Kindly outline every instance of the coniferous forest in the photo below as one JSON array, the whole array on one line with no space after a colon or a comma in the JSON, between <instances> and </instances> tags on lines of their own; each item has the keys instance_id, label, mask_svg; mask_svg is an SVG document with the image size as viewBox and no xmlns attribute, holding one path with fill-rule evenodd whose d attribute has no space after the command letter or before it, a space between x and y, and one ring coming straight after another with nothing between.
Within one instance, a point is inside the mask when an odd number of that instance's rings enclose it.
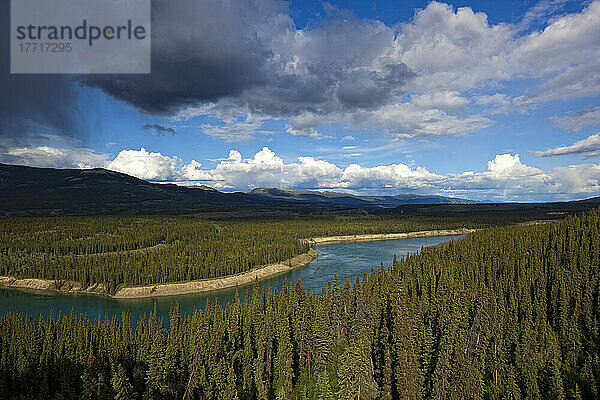
<instances>
[{"instance_id":1,"label":"coniferous forest","mask_svg":"<svg viewBox=\"0 0 600 400\"><path fill-rule=\"evenodd\" d=\"M262 265L287 260L309 249L303 238L322 236L373 233L389 233L464 227L483 227L495 224L514 222L510 217L480 216L437 218L427 217L408 218L363 216L258 220L209 220L190 217L116 216L26 218L0 218L0 274L20 278L39 278L80 282L84 286L102 282L111 294L121 285L141 285L212 278L244 272Z\"/></svg>"},{"instance_id":2,"label":"coniferous forest","mask_svg":"<svg viewBox=\"0 0 600 400\"><path fill-rule=\"evenodd\" d=\"M553 224L489 228L467 236L464 240L423 249L419 254L396 260L390 268L373 268L362 280L341 285L335 280L317 294L304 290L300 282L290 284L278 292L258 292L224 308L214 304L191 315L180 315L175 304L171 313L169 331L154 314L142 317L134 327L130 315L118 320L91 321L75 315L35 320L10 313L0 318L0 398L169 399L569 399L597 399L600 395L600 211L594 211Z\"/></svg>"}]
</instances>

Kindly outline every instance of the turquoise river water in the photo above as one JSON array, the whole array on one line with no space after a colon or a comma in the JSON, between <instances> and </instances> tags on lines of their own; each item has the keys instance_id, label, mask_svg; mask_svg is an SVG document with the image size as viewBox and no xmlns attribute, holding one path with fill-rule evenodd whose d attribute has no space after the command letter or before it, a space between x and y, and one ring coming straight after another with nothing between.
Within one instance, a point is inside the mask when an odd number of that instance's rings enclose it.
<instances>
[{"instance_id":1,"label":"turquoise river water","mask_svg":"<svg viewBox=\"0 0 600 400\"><path fill-rule=\"evenodd\" d=\"M90 319L120 317L125 312L130 312L134 318L144 313L149 313L156 307L157 313L167 321L171 304L179 300L181 313L192 313L195 308L204 308L208 299L213 304L216 300L223 306L235 297L235 289L207 293L178 296L140 299L116 299L91 295L47 293L36 293L7 289L0 289L0 315L10 312L17 312L37 318L43 316L74 313L86 314ZM382 261L386 267L391 265L394 254L398 257L417 252L424 246L428 246L451 240L461 239L463 235L447 236L426 237L364 242L351 242L321 245L313 247L321 255L305 266L261 282L260 287L280 290L285 282L295 282L300 279L304 288L319 293L324 285L333 280L334 274L337 274L341 286L348 280L353 283L358 276L362 280L365 269L379 268ZM240 288L239 292L242 299L246 288Z\"/></svg>"}]
</instances>

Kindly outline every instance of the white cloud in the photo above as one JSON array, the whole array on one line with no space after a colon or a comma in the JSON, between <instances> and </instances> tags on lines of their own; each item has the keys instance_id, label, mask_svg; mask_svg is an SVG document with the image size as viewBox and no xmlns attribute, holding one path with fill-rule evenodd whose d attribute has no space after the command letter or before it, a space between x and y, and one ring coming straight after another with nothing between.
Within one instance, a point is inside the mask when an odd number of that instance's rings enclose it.
<instances>
[{"instance_id":1,"label":"white cloud","mask_svg":"<svg viewBox=\"0 0 600 400\"><path fill-rule=\"evenodd\" d=\"M212 179L211 174L201 169L202 164L196 161L197 160L192 160L190 163L181 167L181 171L180 178L186 179L192 181L208 181Z\"/></svg>"},{"instance_id":2,"label":"white cloud","mask_svg":"<svg viewBox=\"0 0 600 400\"><path fill-rule=\"evenodd\" d=\"M0 144L0 161L4 163L25 165L39 167L70 168L91 168L104 165L108 159L108 155L100 154L95 153L93 150L85 148L59 148L48 146L5 146Z\"/></svg>"},{"instance_id":3,"label":"white cloud","mask_svg":"<svg viewBox=\"0 0 600 400\"><path fill-rule=\"evenodd\" d=\"M386 106L371 110L356 110L351 113L342 113L325 116L307 113L289 120L292 126L299 126L301 130L310 132L312 127L331 122L337 122L375 132L384 132L389 136L395 139L402 139L436 137L450 137L485 128L493 124L492 120L483 116L471 115L454 115L438 109L422 109L409 102L405 102ZM309 136L308 132L305 136Z\"/></svg>"},{"instance_id":4,"label":"white cloud","mask_svg":"<svg viewBox=\"0 0 600 400\"><path fill-rule=\"evenodd\" d=\"M213 123L203 123L198 126L205 134L221 138L229 142L234 142L246 140L253 138L257 134L268 134L273 133L262 128L265 118L256 116L252 114L248 114L244 117L237 117L225 115L221 113L206 114L217 120ZM189 114L191 110L186 111Z\"/></svg>"},{"instance_id":5,"label":"white cloud","mask_svg":"<svg viewBox=\"0 0 600 400\"><path fill-rule=\"evenodd\" d=\"M600 35L600 1L593 1L582 12L566 15L555 20L542 31L532 33L524 38L511 56L515 64L522 64L521 68L528 73L536 76L540 76L557 71L561 71L574 65L597 61L600 50L600 45L597 39Z\"/></svg>"},{"instance_id":6,"label":"white cloud","mask_svg":"<svg viewBox=\"0 0 600 400\"><path fill-rule=\"evenodd\" d=\"M440 176L432 173L424 168L420 167L412 169L408 166L404 164L396 164L366 168L356 164L352 164L345 168L341 180L337 187L356 190L391 188L414 189L424 188L434 183Z\"/></svg>"},{"instance_id":7,"label":"white cloud","mask_svg":"<svg viewBox=\"0 0 600 400\"><path fill-rule=\"evenodd\" d=\"M600 191L600 164L580 164L564 167L560 167L553 170L553 176L556 181L559 188L563 193L577 193L580 197L597 196Z\"/></svg>"},{"instance_id":8,"label":"white cloud","mask_svg":"<svg viewBox=\"0 0 600 400\"><path fill-rule=\"evenodd\" d=\"M463 111L470 101L462 93L469 90L494 90L498 84L504 84L515 78L540 78L539 86L527 89L523 95L512 98L503 93L474 94L474 103L499 107L493 113L513 111L551 101L595 96L600 94L600 41L600 1L593 1L580 12L557 17L542 31L519 37L519 27L509 24L489 25L486 14L474 12L469 6L455 10L449 5L433 2L424 9L416 13L414 20L398 27L399 36L390 54L404 63L418 75L406 84L407 90L424 94L411 96L411 103L419 107L435 109L453 113ZM529 24L544 17L552 10L560 9L565 2L561 0L541 2L524 17L524 24Z\"/></svg>"},{"instance_id":9,"label":"white cloud","mask_svg":"<svg viewBox=\"0 0 600 400\"><path fill-rule=\"evenodd\" d=\"M502 106L507 105L511 100L506 94L497 93L493 95L485 95L475 96L474 101L478 104L485 105L489 105Z\"/></svg>"},{"instance_id":10,"label":"white cloud","mask_svg":"<svg viewBox=\"0 0 600 400\"><path fill-rule=\"evenodd\" d=\"M424 109L437 109L449 112L459 112L464 111L469 102L467 98L460 96L458 92L454 91L446 91L442 92L437 92L420 95L413 95L411 98L411 103L415 105L416 107Z\"/></svg>"},{"instance_id":11,"label":"white cloud","mask_svg":"<svg viewBox=\"0 0 600 400\"><path fill-rule=\"evenodd\" d=\"M588 137L582 140L578 141L571 145L567 146L563 146L550 149L544 151L540 151L534 152L534 155L542 157L546 157L555 156L575 154L588 153L594 152L600 150L600 132Z\"/></svg>"},{"instance_id":12,"label":"white cloud","mask_svg":"<svg viewBox=\"0 0 600 400\"><path fill-rule=\"evenodd\" d=\"M122 150L112 161L103 155L98 155L87 149L72 149L68 151L46 147L33 151L14 148L0 158L4 163L8 154L19 157L23 164L46 166L104 167L152 181L167 181L183 183L203 183L222 190L250 190L256 187L277 187L287 189L299 188L340 190L366 194L392 194L405 193L436 194L469 198L476 200L515 201L555 200L587 197L600 194L600 164L582 164L545 170L524 164L518 154L499 154L487 163L487 169L481 172L471 171L444 175L435 173L421 166L411 166L401 163L368 167L352 164L342 168L328 161L306 156L287 163L266 146L250 158L244 158L237 150L231 150L227 158L221 159L214 168L203 168L202 164L195 160L185 164L179 157L164 155L158 152L150 152L143 148L139 150ZM599 133L594 140L599 141Z\"/></svg>"},{"instance_id":13,"label":"white cloud","mask_svg":"<svg viewBox=\"0 0 600 400\"><path fill-rule=\"evenodd\" d=\"M211 183L217 188L224 189L249 190L263 186L284 188L307 187L317 187L321 184L334 182L341 172L334 164L311 157L298 157L298 162L287 164L271 150L266 146L250 159L242 159L238 152L230 152L230 159L220 162L214 169L205 171L210 176L201 178ZM182 177L187 180L192 180L192 175Z\"/></svg>"},{"instance_id":14,"label":"white cloud","mask_svg":"<svg viewBox=\"0 0 600 400\"><path fill-rule=\"evenodd\" d=\"M568 114L564 116L555 116L550 118L551 121L558 126L563 129L570 132L575 133L586 127L600 127L600 106L596 106L594 107L589 107L581 111Z\"/></svg>"},{"instance_id":15,"label":"white cloud","mask_svg":"<svg viewBox=\"0 0 600 400\"><path fill-rule=\"evenodd\" d=\"M528 10L518 25L519 30L526 30L532 26L533 24L545 21L550 17L551 17L561 10L570 0L541 0L534 6Z\"/></svg>"},{"instance_id":16,"label":"white cloud","mask_svg":"<svg viewBox=\"0 0 600 400\"><path fill-rule=\"evenodd\" d=\"M485 117L475 115L457 116L438 109L430 109L424 110L416 107L410 103L402 103L388 106L372 111L358 111L347 117L348 122L360 127L371 127L384 130L390 135L397 138L417 138L454 136L485 128L493 124L493 121Z\"/></svg>"},{"instance_id":17,"label":"white cloud","mask_svg":"<svg viewBox=\"0 0 600 400\"><path fill-rule=\"evenodd\" d=\"M238 162L240 162L242 159L241 153L235 150L230 150L228 158L229 161Z\"/></svg>"},{"instance_id":18,"label":"white cloud","mask_svg":"<svg viewBox=\"0 0 600 400\"><path fill-rule=\"evenodd\" d=\"M305 137L309 137L315 139L317 139L321 137L320 133L315 129L312 127L298 127L291 125L287 125L286 127L286 131L292 135L294 136Z\"/></svg>"},{"instance_id":19,"label":"white cloud","mask_svg":"<svg viewBox=\"0 0 600 400\"><path fill-rule=\"evenodd\" d=\"M452 6L433 1L424 9L416 13L413 22L400 25L398 39L395 43L394 55L418 73L417 78L409 83L410 87L417 91L462 91L476 87L481 82L491 79L504 79L509 78L511 71L509 52L516 46L513 27L507 24L489 25L486 13L475 12L469 7L460 8L455 11Z\"/></svg>"},{"instance_id":20,"label":"white cloud","mask_svg":"<svg viewBox=\"0 0 600 400\"><path fill-rule=\"evenodd\" d=\"M535 106L541 103L556 100L564 101L570 99L592 97L600 94L600 62L592 62L574 67L568 67L565 71L554 77L544 82L533 90L524 94L514 99L512 103L512 107L526 107Z\"/></svg>"},{"instance_id":21,"label":"white cloud","mask_svg":"<svg viewBox=\"0 0 600 400\"><path fill-rule=\"evenodd\" d=\"M600 43L597 39L600 35L600 1L593 1L580 12L566 15L554 20L541 32L534 32L515 41L518 45L509 54L509 64L513 76L541 78L539 86L526 90L524 94L505 101L496 112L508 112L536 106L549 101L572 99L596 96L600 93Z\"/></svg>"},{"instance_id":22,"label":"white cloud","mask_svg":"<svg viewBox=\"0 0 600 400\"><path fill-rule=\"evenodd\" d=\"M171 157L165 156L158 152L148 152L143 147L139 150L124 150L119 153L116 158L107 164L107 168L116 171L135 176L142 179L160 181L177 179L178 171L182 164L182 160L177 157Z\"/></svg>"},{"instance_id":23,"label":"white cloud","mask_svg":"<svg viewBox=\"0 0 600 400\"><path fill-rule=\"evenodd\" d=\"M508 154L504 154L500 155L496 155L495 159L488 162L488 172L492 178L518 178L537 175L544 172L534 167L526 166L521 162L519 154L514 155Z\"/></svg>"}]
</instances>

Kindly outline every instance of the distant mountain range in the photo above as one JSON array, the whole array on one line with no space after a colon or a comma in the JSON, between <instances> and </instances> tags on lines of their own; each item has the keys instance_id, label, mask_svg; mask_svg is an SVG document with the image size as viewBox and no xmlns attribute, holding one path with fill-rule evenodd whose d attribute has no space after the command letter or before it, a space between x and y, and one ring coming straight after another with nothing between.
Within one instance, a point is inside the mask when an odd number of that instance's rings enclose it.
<instances>
[{"instance_id":1,"label":"distant mountain range","mask_svg":"<svg viewBox=\"0 0 600 400\"><path fill-rule=\"evenodd\" d=\"M496 205L484 204L462 199L439 196L422 196L410 194L391 196L358 196L327 191L293 190L282 190L274 188L258 188L248 192L223 193L207 186L185 186L151 183L125 174L103 169L52 169L0 164L0 215L40 216L45 215L144 214L187 214L252 216L257 215L278 215L351 212L373 213L444 214L468 210L477 212L489 209L512 209L512 205ZM600 202L600 197L583 203L579 202L544 204L576 204L576 209L588 209ZM524 208L531 208L532 204L524 204Z\"/></svg>"},{"instance_id":2,"label":"distant mountain range","mask_svg":"<svg viewBox=\"0 0 600 400\"><path fill-rule=\"evenodd\" d=\"M305 202L335 205L341 205L350 208L388 208L408 204L473 204L477 202L456 198L437 196L428 196L409 194L403 194L392 196L358 196L345 193L341 193L329 191L314 191L301 189L291 190L283 190L275 188L258 188L249 192L250 195L259 196L266 199L291 202Z\"/></svg>"}]
</instances>

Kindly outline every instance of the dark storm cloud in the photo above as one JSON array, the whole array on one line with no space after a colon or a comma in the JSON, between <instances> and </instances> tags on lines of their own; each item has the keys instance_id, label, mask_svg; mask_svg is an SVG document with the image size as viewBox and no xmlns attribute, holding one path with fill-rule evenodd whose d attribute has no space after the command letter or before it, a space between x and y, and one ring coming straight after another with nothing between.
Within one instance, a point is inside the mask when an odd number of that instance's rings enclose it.
<instances>
[{"instance_id":1,"label":"dark storm cloud","mask_svg":"<svg viewBox=\"0 0 600 400\"><path fill-rule=\"evenodd\" d=\"M154 0L153 5L152 36L152 73L148 75L89 75L81 79L83 84L99 88L108 94L151 114L170 115L187 106L215 103L221 111L244 110L270 117L292 117L307 113L322 115L359 109L373 109L388 103L402 92L402 87L413 75L404 64L394 61L379 63L377 69L373 69L374 61L389 49L395 37L395 31L379 21L351 19L325 21L321 26L310 30L297 30L284 3L273 0L264 0L255 2L185 1Z\"/></svg>"},{"instance_id":2,"label":"dark storm cloud","mask_svg":"<svg viewBox=\"0 0 600 400\"><path fill-rule=\"evenodd\" d=\"M107 75L92 74L75 77L81 86L96 88L149 114L168 116L186 108L213 103L217 113L233 116L246 112L267 117L292 118L310 114L326 120L329 116L359 109L372 110L389 103L403 93L403 86L413 75L405 65L384 54L392 47L397 32L379 21L349 18L326 20L316 28L297 30L285 2L277 0L238 1L226 2L215 0L153 0L152 5L152 49L151 74ZM78 129L77 84L67 75L9 75L9 60L5 59L1 67L2 90L0 116L1 135L21 135L25 132L48 131L63 135L74 135L84 129ZM8 29L8 10L2 14L3 29ZM1 49L8 54L8 40L3 40ZM82 117L93 110L81 110ZM310 125L301 129L311 133Z\"/></svg>"},{"instance_id":3,"label":"dark storm cloud","mask_svg":"<svg viewBox=\"0 0 600 400\"><path fill-rule=\"evenodd\" d=\"M89 75L81 79L85 85L99 88L111 96L129 103L150 114L171 114L183 106L216 101L224 97L236 97L245 90L265 82L266 78L262 70L269 55L267 43L269 39L268 31L274 27L285 30L291 22L287 16L285 3L268 0L252 2L191 1L154 0L152 4L152 52L151 75Z\"/></svg>"},{"instance_id":4,"label":"dark storm cloud","mask_svg":"<svg viewBox=\"0 0 600 400\"><path fill-rule=\"evenodd\" d=\"M384 67L384 71L374 71L364 67L354 70L327 65L312 65L306 72L294 74L271 75L273 79L269 84L255 87L244 92L236 101L254 113L280 117L287 117L307 113L318 115L325 115L336 112L351 111L357 109L372 109L377 108L393 100L398 94L402 93L401 86L413 75L404 64L392 64Z\"/></svg>"},{"instance_id":5,"label":"dark storm cloud","mask_svg":"<svg viewBox=\"0 0 600 400\"><path fill-rule=\"evenodd\" d=\"M144 126L143 124L143 129L148 130L154 130L156 136L163 136L168 133L172 135L176 135L177 133L175 129L170 127L165 127L159 124L145 124Z\"/></svg>"},{"instance_id":6,"label":"dark storm cloud","mask_svg":"<svg viewBox=\"0 0 600 400\"><path fill-rule=\"evenodd\" d=\"M383 72L370 71L365 69L351 72L341 79L337 95L338 98L345 108L351 109L355 108L368 109L376 107L386 103L394 98L394 96L400 94L399 90L408 78L413 75L404 64L392 64L385 66Z\"/></svg>"},{"instance_id":7,"label":"dark storm cloud","mask_svg":"<svg viewBox=\"0 0 600 400\"><path fill-rule=\"evenodd\" d=\"M9 1L1 1L0 6L0 52L3 56L0 62L0 137L11 139L18 142L26 142L34 136L41 133L50 133L73 137L79 136L82 131L78 129L79 121L76 104L78 95L77 86L68 75L10 74L10 18Z\"/></svg>"}]
</instances>

